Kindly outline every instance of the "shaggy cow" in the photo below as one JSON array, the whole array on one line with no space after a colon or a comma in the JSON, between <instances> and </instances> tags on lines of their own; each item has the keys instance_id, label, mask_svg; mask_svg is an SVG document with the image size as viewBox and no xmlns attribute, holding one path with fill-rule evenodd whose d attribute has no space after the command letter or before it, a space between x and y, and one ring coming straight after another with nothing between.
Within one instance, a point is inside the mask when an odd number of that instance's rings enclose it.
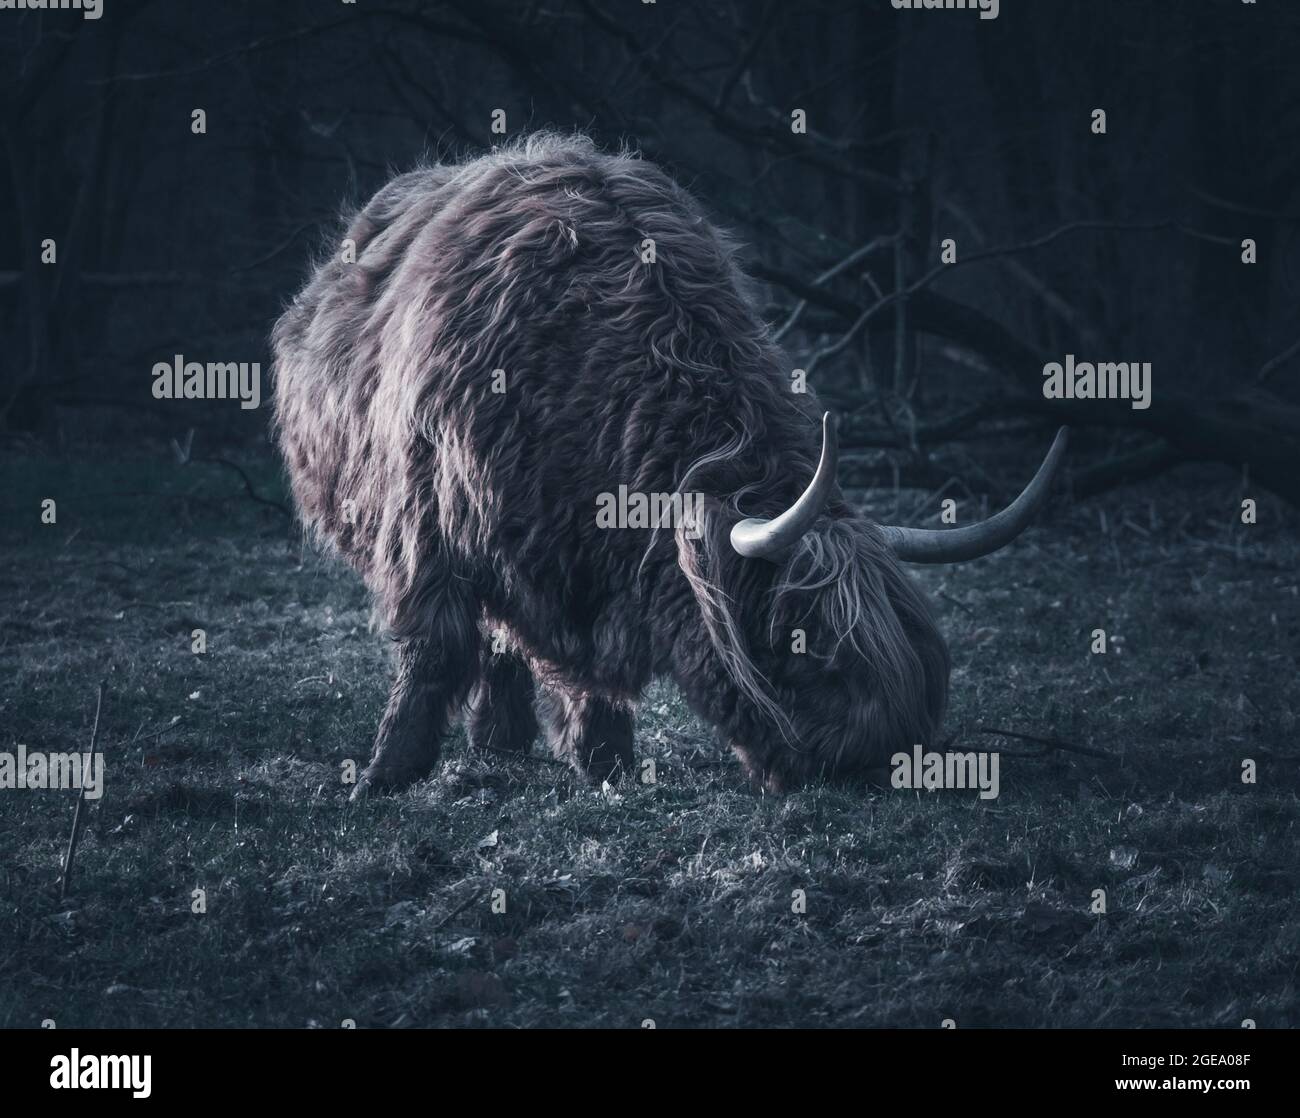
<instances>
[{"instance_id":1,"label":"shaggy cow","mask_svg":"<svg viewBox=\"0 0 1300 1118\"><path fill-rule=\"evenodd\" d=\"M354 793L404 786L430 772L451 722L465 709L470 743L493 750L526 751L537 732L539 711L555 754L595 780L615 779L633 765L633 704L652 677L671 677L697 715L716 727L757 784L775 792L809 779L877 768L896 750L932 740L945 707L950 659L927 606L896 560L945 561L988 553L1027 525L1062 453L1062 436L1022 498L990 522L941 533L877 526L851 508L835 483L835 428L821 425L812 395L792 393L787 364L753 306L729 239L708 220L695 200L656 167L629 154L600 154L587 139L544 135L461 164L435 166L395 178L367 204L274 330L276 426L299 509L307 524L336 547L365 580L398 647L397 673L369 763ZM599 499L624 487L632 494L693 494L695 515L648 529L602 527Z\"/></svg>"}]
</instances>

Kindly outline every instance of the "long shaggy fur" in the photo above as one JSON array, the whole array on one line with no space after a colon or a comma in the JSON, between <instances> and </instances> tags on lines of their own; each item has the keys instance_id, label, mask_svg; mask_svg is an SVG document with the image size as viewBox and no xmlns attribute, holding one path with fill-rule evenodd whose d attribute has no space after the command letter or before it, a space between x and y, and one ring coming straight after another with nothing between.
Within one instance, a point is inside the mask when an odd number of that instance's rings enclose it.
<instances>
[{"instance_id":1,"label":"long shaggy fur","mask_svg":"<svg viewBox=\"0 0 1300 1118\"><path fill-rule=\"evenodd\" d=\"M539 135L465 163L425 168L393 179L364 207L274 331L278 434L301 515L366 579L385 623L399 642L417 642L439 703L457 707L479 676L482 634L497 634L542 687L552 740L565 756L628 760L624 715L650 678L668 675L741 756L753 778L770 787L878 766L896 749L931 740L945 704L949 660L925 605L871 526L835 494L823 518L781 565L743 559L728 546L728 530L740 516L773 516L792 503L814 472L819 445L816 401L790 391L787 366L754 309L731 242L663 171L631 154L601 154L586 138ZM705 494L702 532L602 530L596 524L597 496L621 485L642 493L685 491ZM381 732L371 774L397 784L428 765L425 746L384 744L432 731L413 725ZM475 692L475 735L492 733L484 697L508 687L508 671ZM508 694L500 696L509 724L534 726ZM386 726L413 704L395 689ZM806 633L807 654L791 651L796 628ZM423 758L404 766L385 759L394 751ZM654 241L655 263L641 261L647 239Z\"/></svg>"}]
</instances>

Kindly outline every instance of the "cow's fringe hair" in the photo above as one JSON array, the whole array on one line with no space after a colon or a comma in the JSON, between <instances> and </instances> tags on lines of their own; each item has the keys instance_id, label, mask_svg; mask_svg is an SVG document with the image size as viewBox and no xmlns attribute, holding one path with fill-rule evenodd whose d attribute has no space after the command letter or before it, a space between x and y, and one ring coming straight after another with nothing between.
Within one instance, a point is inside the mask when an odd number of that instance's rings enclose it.
<instances>
[{"instance_id":1,"label":"cow's fringe hair","mask_svg":"<svg viewBox=\"0 0 1300 1118\"><path fill-rule=\"evenodd\" d=\"M728 675L741 693L770 721L778 728L787 745L799 749L798 735L788 715L773 698L771 684L757 667L748 651L746 638L733 606L733 599L723 586L721 557L718 552L717 537L721 529L716 516L705 514L705 531L700 540L690 540L678 529L679 566L690 585L714 649Z\"/></svg>"},{"instance_id":2,"label":"cow's fringe hair","mask_svg":"<svg viewBox=\"0 0 1300 1118\"><path fill-rule=\"evenodd\" d=\"M833 663L845 641L872 670L882 692L895 710L916 709L915 682L924 678L924 666L906 629L930 623L914 606L919 602L899 568L887 558L887 548L875 528L863 519L847 518L832 521L804 535L785 561L773 594L771 621L773 637L778 618L800 610L804 616L816 611L835 637L835 646L824 658Z\"/></svg>"},{"instance_id":3,"label":"cow's fringe hair","mask_svg":"<svg viewBox=\"0 0 1300 1118\"><path fill-rule=\"evenodd\" d=\"M678 563L692 589L712 644L728 675L743 695L777 727L786 743L794 748L799 748L797 733L790 719L773 697L771 684L757 667L748 651L745 635L733 609L734 598L723 588L723 568L721 548L730 546L729 537L719 516L721 506L717 504L707 510L697 510L703 521L694 525L699 539L686 537L684 524L677 527ZM741 428L727 443L694 461L686 470L677 487L678 492L688 492L693 477L741 458L751 447L753 441L748 429ZM737 517L737 503L742 493L735 493L727 505ZM646 553L648 559L659 533L656 527Z\"/></svg>"}]
</instances>

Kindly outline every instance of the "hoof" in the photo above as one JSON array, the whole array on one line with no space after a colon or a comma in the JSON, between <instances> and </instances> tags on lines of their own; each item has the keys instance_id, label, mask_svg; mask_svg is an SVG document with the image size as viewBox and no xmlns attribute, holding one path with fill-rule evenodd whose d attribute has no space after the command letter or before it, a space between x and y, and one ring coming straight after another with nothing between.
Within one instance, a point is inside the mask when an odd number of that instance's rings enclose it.
<instances>
[{"instance_id":1,"label":"hoof","mask_svg":"<svg viewBox=\"0 0 1300 1118\"><path fill-rule=\"evenodd\" d=\"M358 802L381 794L401 791L422 778L423 774L414 770L376 769L372 766L364 770L349 797L349 802Z\"/></svg>"},{"instance_id":2,"label":"hoof","mask_svg":"<svg viewBox=\"0 0 1300 1118\"><path fill-rule=\"evenodd\" d=\"M630 782L636 769L635 761L630 756L611 759L603 758L591 761L584 765L579 763L574 766L577 772L598 788L607 782L612 786L616 786L626 779Z\"/></svg>"},{"instance_id":3,"label":"hoof","mask_svg":"<svg viewBox=\"0 0 1300 1118\"><path fill-rule=\"evenodd\" d=\"M357 783L351 792L348 798L348 803L355 803L371 797L372 793L370 783L363 776Z\"/></svg>"}]
</instances>

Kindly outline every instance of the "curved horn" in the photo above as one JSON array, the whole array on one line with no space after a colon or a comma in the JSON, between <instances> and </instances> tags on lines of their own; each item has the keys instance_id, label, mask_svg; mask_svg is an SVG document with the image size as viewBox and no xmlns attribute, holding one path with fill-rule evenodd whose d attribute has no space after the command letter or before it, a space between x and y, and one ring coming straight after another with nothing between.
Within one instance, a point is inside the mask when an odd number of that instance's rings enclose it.
<instances>
[{"instance_id":1,"label":"curved horn","mask_svg":"<svg viewBox=\"0 0 1300 1118\"><path fill-rule=\"evenodd\" d=\"M776 560L797 543L821 513L835 483L838 459L838 436L828 411L823 416L823 441L820 461L812 481L804 492L790 508L773 519L749 518L734 524L730 534L730 541L736 552L745 557Z\"/></svg>"},{"instance_id":2,"label":"curved horn","mask_svg":"<svg viewBox=\"0 0 1300 1118\"><path fill-rule=\"evenodd\" d=\"M987 520L963 528L947 530L932 530L880 525L885 540L899 560L916 563L962 562L989 554L1005 546L1028 527L1046 498L1067 446L1068 428L1062 427L1033 479L1012 504Z\"/></svg>"}]
</instances>

